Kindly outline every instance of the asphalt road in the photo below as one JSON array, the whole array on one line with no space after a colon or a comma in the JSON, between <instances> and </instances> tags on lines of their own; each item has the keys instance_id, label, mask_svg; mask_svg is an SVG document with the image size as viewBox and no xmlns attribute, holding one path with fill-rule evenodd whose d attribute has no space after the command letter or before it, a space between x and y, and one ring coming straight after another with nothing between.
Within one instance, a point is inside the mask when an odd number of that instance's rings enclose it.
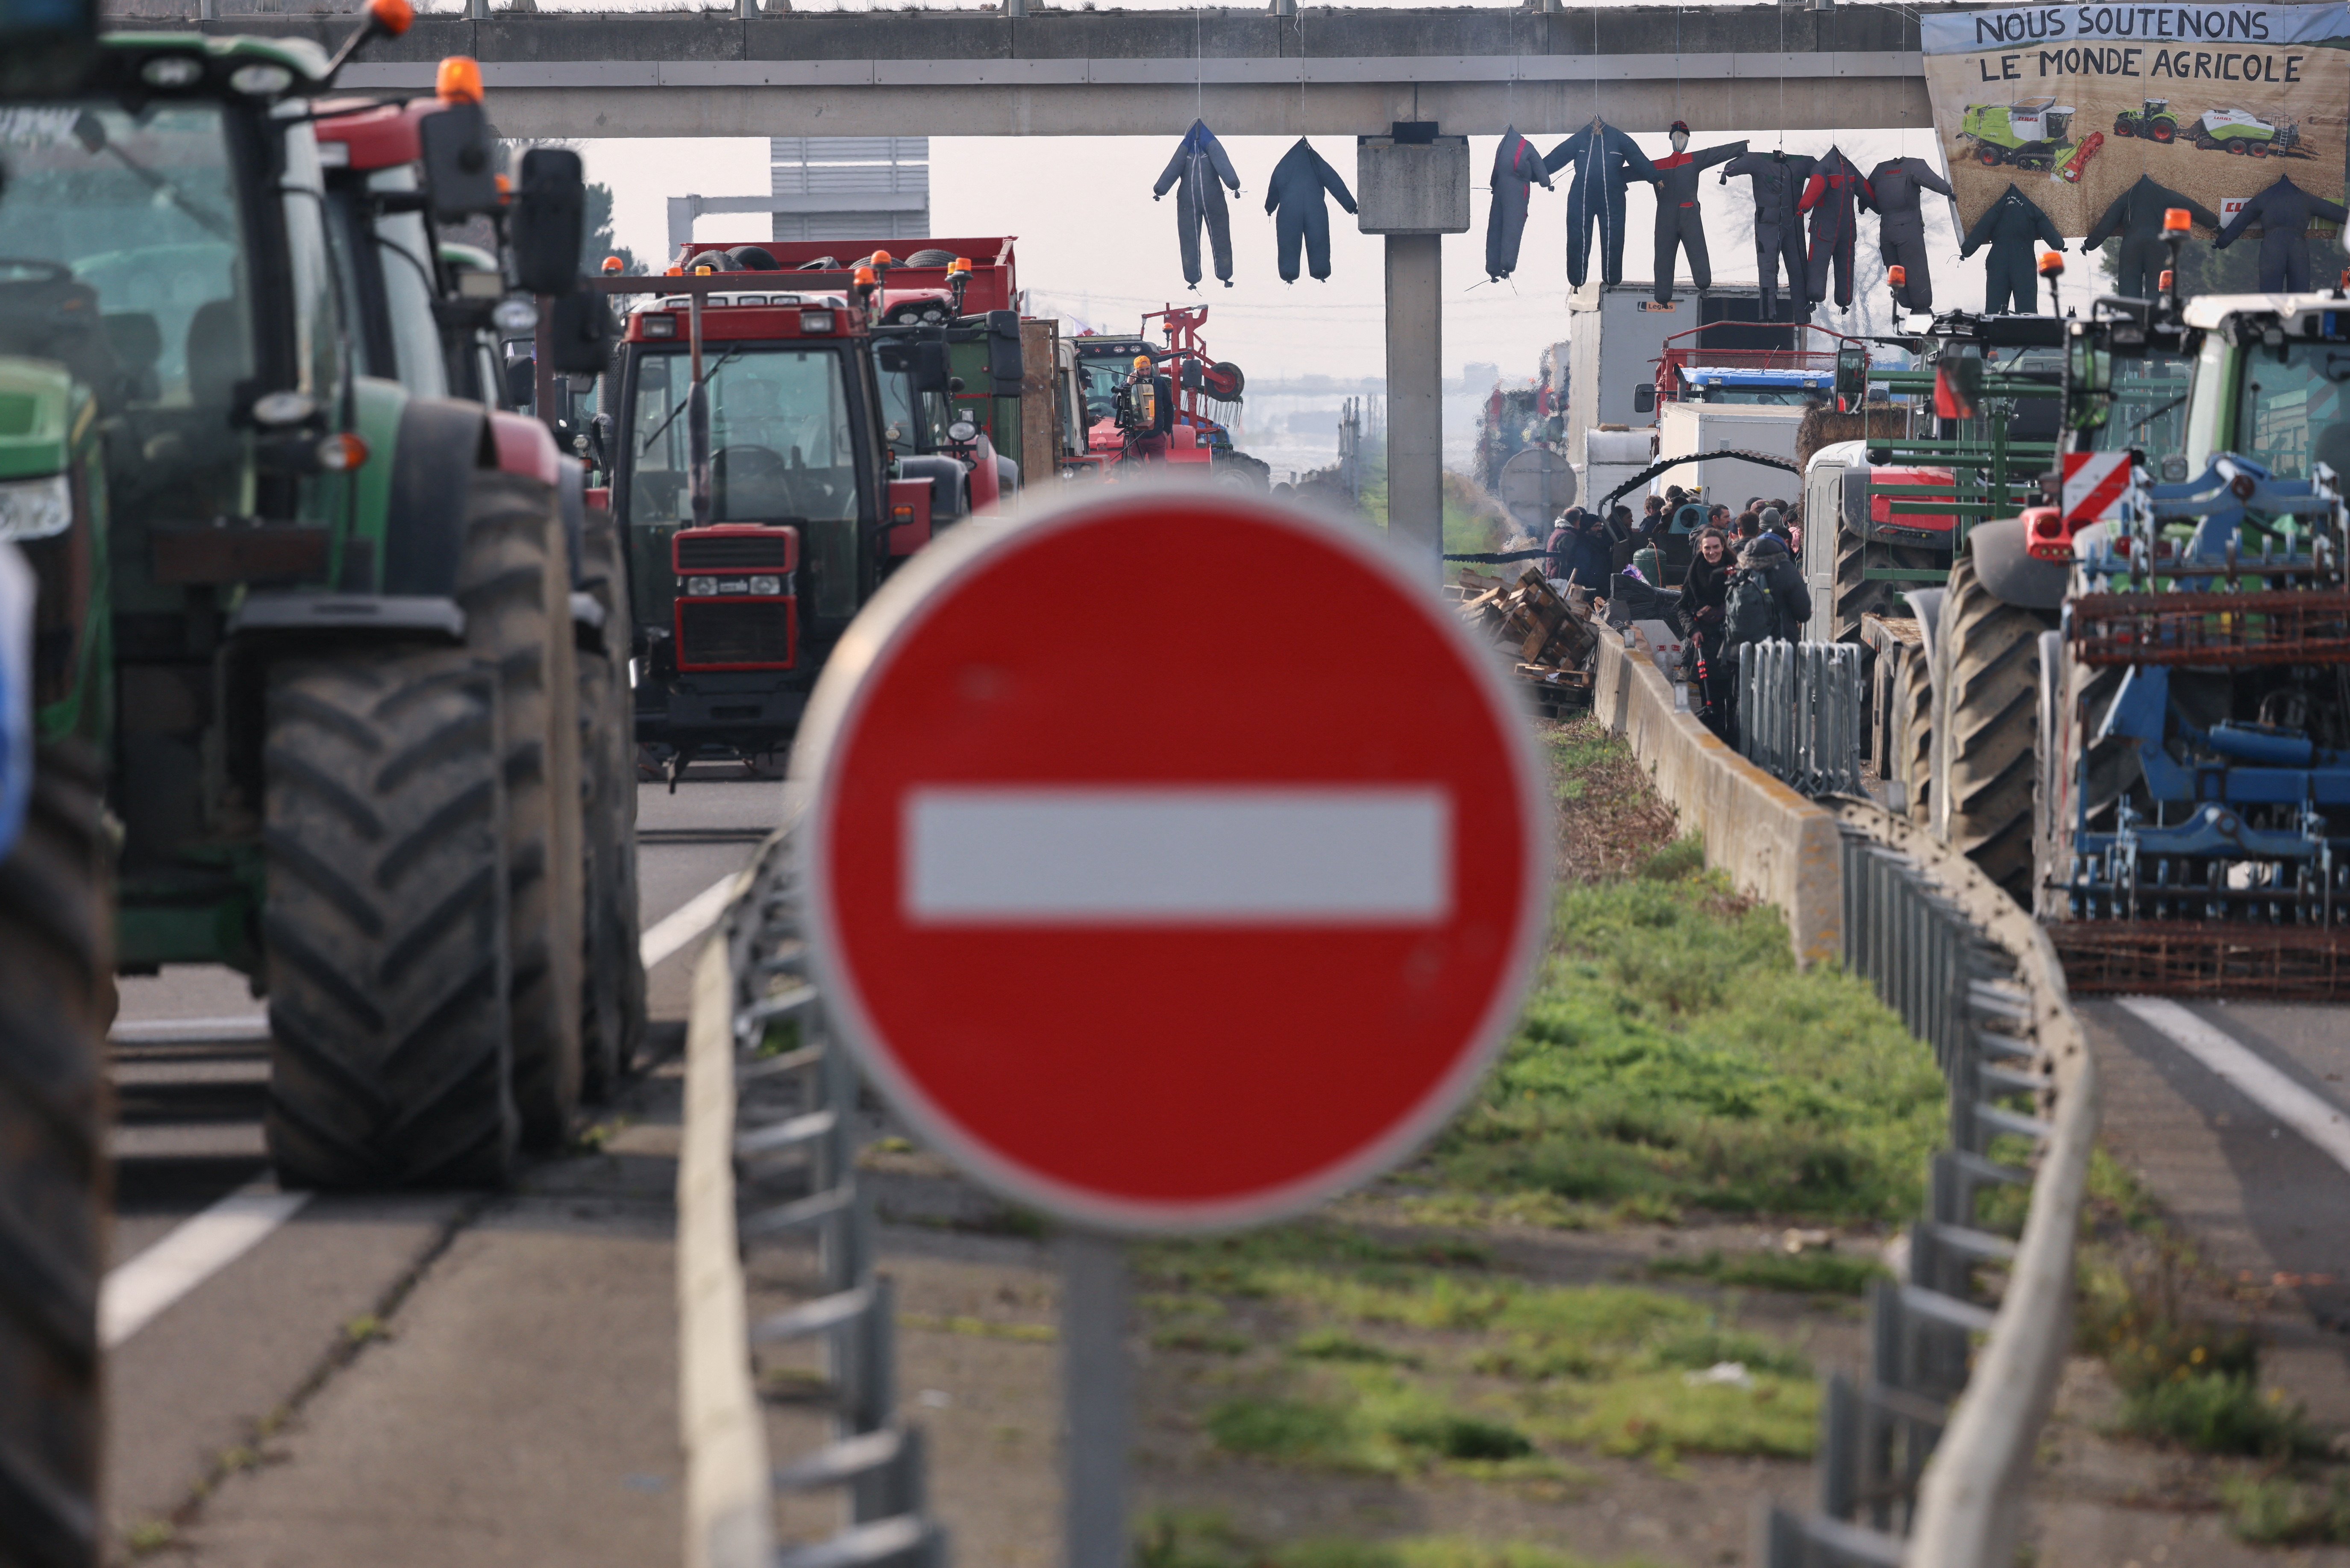
<instances>
[{"instance_id":1,"label":"asphalt road","mask_svg":"<svg viewBox=\"0 0 2350 1568\"><path fill-rule=\"evenodd\" d=\"M2182 1004L2125 999L2085 1001L2079 1007L2102 1074L2104 1139L2194 1237L2205 1257L2262 1304L2261 1324L2270 1341L2262 1374L2308 1406L2312 1417L2335 1429L2350 1426L2350 1008L2234 1002Z\"/></svg>"},{"instance_id":2,"label":"asphalt road","mask_svg":"<svg viewBox=\"0 0 2350 1568\"><path fill-rule=\"evenodd\" d=\"M111 1062L117 1097L115 1220L102 1333L109 1344L107 1511L120 1542L162 1561L249 1568L311 1568L325 1563L639 1564L675 1558L681 1477L674 1408L675 1328L671 1239L679 1046L697 939L650 971L654 1055L569 1154L536 1164L513 1193L349 1198L276 1195L259 1127L266 1074L261 1005L231 971L190 966L125 982ZM784 786L702 769L671 795L651 784L640 794L642 918L648 929L739 869L784 810Z\"/></svg>"}]
</instances>

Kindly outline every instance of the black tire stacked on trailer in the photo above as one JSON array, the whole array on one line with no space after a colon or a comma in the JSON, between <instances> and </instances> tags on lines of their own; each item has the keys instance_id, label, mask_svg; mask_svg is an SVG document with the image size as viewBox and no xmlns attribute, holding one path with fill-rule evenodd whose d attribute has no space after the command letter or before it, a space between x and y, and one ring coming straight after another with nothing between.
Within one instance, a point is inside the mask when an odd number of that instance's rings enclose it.
<instances>
[{"instance_id":1,"label":"black tire stacked on trailer","mask_svg":"<svg viewBox=\"0 0 2350 1568\"><path fill-rule=\"evenodd\" d=\"M1933 651L1941 677L1936 691L1930 812L1938 837L1969 857L2025 909L2033 905L2033 812L2039 717L2038 637L2055 623L2052 613L2006 604L1992 595L1977 576L1972 555L1963 550L1952 566Z\"/></svg>"},{"instance_id":2,"label":"black tire stacked on trailer","mask_svg":"<svg viewBox=\"0 0 2350 1568\"><path fill-rule=\"evenodd\" d=\"M23 833L0 868L0 1563L8 1568L94 1568L103 1555L98 1504L102 1431L97 1305L104 1262L109 1168L103 1157L105 995L112 967L98 771L78 746L42 747Z\"/></svg>"},{"instance_id":3,"label":"black tire stacked on trailer","mask_svg":"<svg viewBox=\"0 0 2350 1568\"><path fill-rule=\"evenodd\" d=\"M582 1041L587 1094L599 1099L609 1095L633 1063L645 1026L646 986L641 961L636 839L637 788L632 701L628 677L629 613L617 527L609 511L589 509L583 527L583 588L604 612L603 636L577 651L579 727L583 768L588 888L585 912Z\"/></svg>"},{"instance_id":4,"label":"black tire stacked on trailer","mask_svg":"<svg viewBox=\"0 0 2350 1568\"><path fill-rule=\"evenodd\" d=\"M456 595L467 616L467 647L495 667L499 677L508 847L508 927L513 965L511 1010L514 1094L526 1147L556 1147L569 1136L581 1097L583 1074L580 1022L583 858L576 658L569 605L570 586L557 498L552 487L526 476L485 469L473 476Z\"/></svg>"},{"instance_id":5,"label":"black tire stacked on trailer","mask_svg":"<svg viewBox=\"0 0 2350 1568\"><path fill-rule=\"evenodd\" d=\"M509 1085L510 975L497 671L463 650L378 649L282 664L269 672L265 743L267 883L262 919L273 1034L265 1134L281 1185L338 1188L501 1185L512 1173L518 1123Z\"/></svg>"}]
</instances>

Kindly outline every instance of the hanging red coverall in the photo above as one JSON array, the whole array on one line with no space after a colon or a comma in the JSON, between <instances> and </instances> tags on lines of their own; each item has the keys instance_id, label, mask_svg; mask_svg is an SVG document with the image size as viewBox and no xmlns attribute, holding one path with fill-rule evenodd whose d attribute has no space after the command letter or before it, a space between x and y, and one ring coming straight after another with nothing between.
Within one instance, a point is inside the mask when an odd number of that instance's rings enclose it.
<instances>
[{"instance_id":1,"label":"hanging red coverall","mask_svg":"<svg viewBox=\"0 0 2350 1568\"><path fill-rule=\"evenodd\" d=\"M1834 148L1817 162L1799 202L1799 211L1811 213L1808 278L1810 297L1825 302L1831 262L1835 271L1835 304L1848 311L1854 300L1854 277L1858 206L1875 207L1874 195L1865 177L1838 149Z\"/></svg>"}]
</instances>

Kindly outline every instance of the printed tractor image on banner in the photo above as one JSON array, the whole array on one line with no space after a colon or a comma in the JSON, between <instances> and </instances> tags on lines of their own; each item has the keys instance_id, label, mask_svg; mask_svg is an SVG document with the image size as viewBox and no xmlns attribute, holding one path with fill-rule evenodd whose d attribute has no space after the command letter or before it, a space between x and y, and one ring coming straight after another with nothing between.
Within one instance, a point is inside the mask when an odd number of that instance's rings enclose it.
<instances>
[{"instance_id":1,"label":"printed tractor image on banner","mask_svg":"<svg viewBox=\"0 0 2350 1568\"><path fill-rule=\"evenodd\" d=\"M2067 235L2085 234L2120 193L2145 175L2223 215L2284 176L2307 194L2333 201L2343 196L2350 128L2350 4L2270 5L2051 5L1930 14L1921 19L1926 74L1938 132L1950 170L1961 234L2013 183Z\"/></svg>"}]
</instances>

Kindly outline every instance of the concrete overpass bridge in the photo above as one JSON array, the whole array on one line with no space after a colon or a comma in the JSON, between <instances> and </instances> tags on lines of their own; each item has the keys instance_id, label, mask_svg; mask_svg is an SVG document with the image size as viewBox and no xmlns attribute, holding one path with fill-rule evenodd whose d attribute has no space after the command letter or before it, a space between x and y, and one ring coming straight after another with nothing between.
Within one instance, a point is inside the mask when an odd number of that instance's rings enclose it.
<instances>
[{"instance_id":1,"label":"concrete overpass bridge","mask_svg":"<svg viewBox=\"0 0 2350 1568\"><path fill-rule=\"evenodd\" d=\"M1929 123L1914 9L1718 5L1531 9L1369 10L1311 6L1288 15L1237 10L793 13L488 13L473 17L421 16L406 38L377 44L344 78L355 88L430 90L432 61L459 52L481 58L496 122L508 136L578 138L806 135L1087 136L1174 133L1201 113L1223 135L1374 134L1396 120L1437 120L1446 133L1565 133L1598 113L1626 128L1657 130L1679 118L1700 131L1923 127ZM237 17L161 25L340 37L348 18Z\"/></svg>"}]
</instances>

